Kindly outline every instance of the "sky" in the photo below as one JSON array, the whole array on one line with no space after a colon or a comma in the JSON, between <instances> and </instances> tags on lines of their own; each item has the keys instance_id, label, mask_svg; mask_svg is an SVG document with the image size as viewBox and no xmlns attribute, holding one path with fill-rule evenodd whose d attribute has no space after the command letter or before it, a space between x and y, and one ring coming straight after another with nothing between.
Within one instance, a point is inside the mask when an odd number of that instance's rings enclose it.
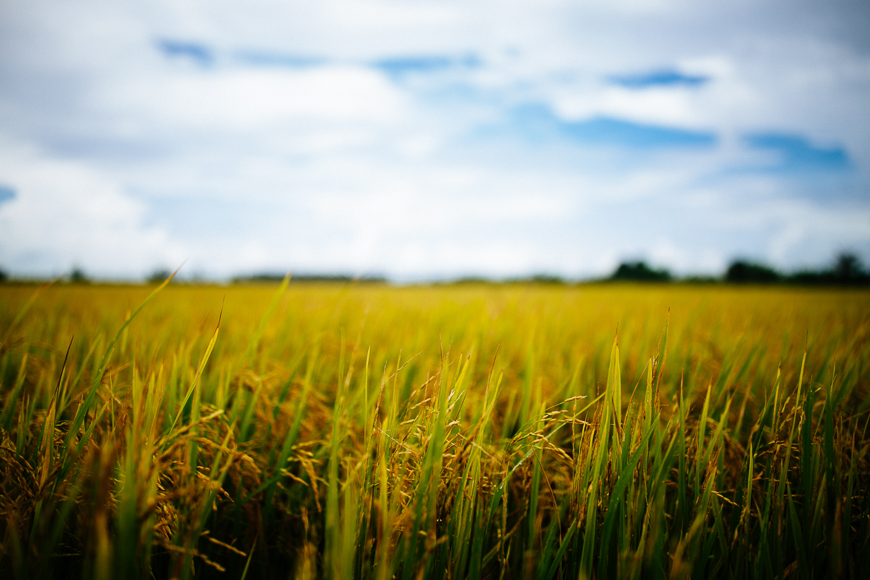
<instances>
[{"instance_id":1,"label":"sky","mask_svg":"<svg viewBox=\"0 0 870 580\"><path fill-rule=\"evenodd\" d=\"M718 274L739 257L787 270L827 266L839 252L853 252L870 265L870 4L863 0L735 0L725 3L660 0L265 1L153 0L148 2L0 0L0 269L18 276L55 276L78 267L93 276L130 280L183 264L182 275L221 278L262 272L341 273L411 281L473 275L504 277L548 273L574 279L608 274L622 261L641 259L679 274Z\"/></svg>"}]
</instances>

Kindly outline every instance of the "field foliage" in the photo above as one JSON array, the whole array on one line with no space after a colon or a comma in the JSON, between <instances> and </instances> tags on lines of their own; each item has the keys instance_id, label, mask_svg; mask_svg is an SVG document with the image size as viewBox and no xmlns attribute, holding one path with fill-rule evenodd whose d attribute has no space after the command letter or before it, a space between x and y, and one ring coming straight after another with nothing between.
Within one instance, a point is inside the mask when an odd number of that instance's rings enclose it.
<instances>
[{"instance_id":1,"label":"field foliage","mask_svg":"<svg viewBox=\"0 0 870 580\"><path fill-rule=\"evenodd\" d=\"M870 344L870 291L626 285L546 286L525 285L392 288L378 285L318 284L222 286L0 286L0 577L7 578L454 578L870 578Z\"/></svg>"}]
</instances>

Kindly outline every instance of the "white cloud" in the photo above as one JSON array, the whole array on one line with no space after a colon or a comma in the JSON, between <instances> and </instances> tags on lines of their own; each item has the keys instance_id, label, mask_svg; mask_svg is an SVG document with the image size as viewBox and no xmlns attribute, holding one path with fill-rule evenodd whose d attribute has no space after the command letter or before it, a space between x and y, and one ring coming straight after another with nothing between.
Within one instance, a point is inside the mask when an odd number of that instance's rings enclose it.
<instances>
[{"instance_id":1,"label":"white cloud","mask_svg":"<svg viewBox=\"0 0 870 580\"><path fill-rule=\"evenodd\" d=\"M272 124L295 119L310 121L327 121L334 124L365 122L395 123L407 114L403 96L381 75L367 68L340 66L330 66L296 71L278 71L271 69L250 70L235 68L227 70L175 70L168 74L108 86L98 97L97 106L106 110L146 117L162 124L201 127L214 131L225 129L236 131L262 130Z\"/></svg>"},{"instance_id":2,"label":"white cloud","mask_svg":"<svg viewBox=\"0 0 870 580\"><path fill-rule=\"evenodd\" d=\"M119 183L84 164L50 159L31 149L5 143L0 146L0 182L14 184L15 198L0 205L0 259L21 274L62 274L73 266L83 267L89 272L105 275L137 276L147 269L180 263L184 258L184 249L170 239L168 232L144 223L146 208L125 194Z\"/></svg>"},{"instance_id":3,"label":"white cloud","mask_svg":"<svg viewBox=\"0 0 870 580\"><path fill-rule=\"evenodd\" d=\"M710 121L697 114L695 102L698 98L697 89L688 90L683 88L653 88L642 91L606 86L596 91L581 92L569 91L556 96L553 103L554 109L563 118L571 120L580 120L597 116L605 116L628 119L635 122L690 127L702 126Z\"/></svg>"},{"instance_id":4,"label":"white cloud","mask_svg":"<svg viewBox=\"0 0 870 580\"><path fill-rule=\"evenodd\" d=\"M869 255L870 122L864 112L870 90L870 53L866 40L867 13L835 3L822 9L811 2L738 2L710 7L678 0L495 2L234 2L211 0L120 5L113 2L37 2L0 8L0 139L21 145L0 149L0 183L18 190L18 199L0 204L0 260L5 268L32 271L66 269L75 261L95 271L123 274L190 257L189 269L225 275L258 268L373 269L400 276L481 271L503 275L549 268L564 274L602 273L622 257L643 255L681 270L718 268L735 254L751 250L786 267L806 258L821 262L847 246ZM713 132L717 145L707 149L627 150L575 144L568 137L537 141L511 126L513 108L542 103L567 122L604 115L638 123ZM801 181L777 174L753 175L735 170L771 162L778 153L748 149L742 138L749 131L799 135L818 147L845 147L853 172ZM378 58L475 55L481 64L393 78L369 64ZM670 69L711 79L700 87L663 86L634 91L608 82L608 77ZM252 67L233 57L242 50L323 59L311 67ZM160 54L161 38L201 44L216 56L211 67Z\"/></svg>"}]
</instances>

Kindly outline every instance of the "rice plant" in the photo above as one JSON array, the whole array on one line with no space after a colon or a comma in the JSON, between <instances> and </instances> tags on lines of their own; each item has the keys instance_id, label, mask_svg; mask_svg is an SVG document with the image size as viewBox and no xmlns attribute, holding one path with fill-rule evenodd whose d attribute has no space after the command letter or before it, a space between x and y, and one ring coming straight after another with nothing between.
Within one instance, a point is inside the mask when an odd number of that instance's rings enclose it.
<instances>
[{"instance_id":1,"label":"rice plant","mask_svg":"<svg viewBox=\"0 0 870 580\"><path fill-rule=\"evenodd\" d=\"M396 288L375 285L287 284L276 286L100 286L0 287L0 578L473 578L870 578L870 365L870 293L859 290L808 290L760 288L518 285Z\"/></svg>"}]
</instances>

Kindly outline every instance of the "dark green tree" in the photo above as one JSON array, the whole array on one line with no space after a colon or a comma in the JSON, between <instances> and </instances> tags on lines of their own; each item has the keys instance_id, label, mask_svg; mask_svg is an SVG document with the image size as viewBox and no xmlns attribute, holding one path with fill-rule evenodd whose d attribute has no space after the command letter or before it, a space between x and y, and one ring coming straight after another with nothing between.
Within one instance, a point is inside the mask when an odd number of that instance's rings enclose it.
<instances>
[{"instance_id":1,"label":"dark green tree","mask_svg":"<svg viewBox=\"0 0 870 580\"><path fill-rule=\"evenodd\" d=\"M842 284L855 284L867 281L869 277L857 255L848 252L839 254L836 259L833 271L833 277L836 282Z\"/></svg>"},{"instance_id":2,"label":"dark green tree","mask_svg":"<svg viewBox=\"0 0 870 580\"><path fill-rule=\"evenodd\" d=\"M654 269L649 266L643 261L636 261L632 262L622 262L610 277L611 280L620 281L634 281L645 282L668 281L672 279L671 273L665 269Z\"/></svg>"},{"instance_id":3,"label":"dark green tree","mask_svg":"<svg viewBox=\"0 0 870 580\"><path fill-rule=\"evenodd\" d=\"M154 271L147 276L146 282L150 284L159 284L165 281L172 273L171 271L165 268L161 268Z\"/></svg>"},{"instance_id":4,"label":"dark green tree","mask_svg":"<svg viewBox=\"0 0 870 580\"><path fill-rule=\"evenodd\" d=\"M91 280L79 266L74 267L69 276L70 282L74 284L87 284L91 282Z\"/></svg>"},{"instance_id":5,"label":"dark green tree","mask_svg":"<svg viewBox=\"0 0 870 580\"><path fill-rule=\"evenodd\" d=\"M731 263L725 274L725 281L732 283L771 283L779 281L781 277L777 271L765 265L742 260L738 260Z\"/></svg>"}]
</instances>

